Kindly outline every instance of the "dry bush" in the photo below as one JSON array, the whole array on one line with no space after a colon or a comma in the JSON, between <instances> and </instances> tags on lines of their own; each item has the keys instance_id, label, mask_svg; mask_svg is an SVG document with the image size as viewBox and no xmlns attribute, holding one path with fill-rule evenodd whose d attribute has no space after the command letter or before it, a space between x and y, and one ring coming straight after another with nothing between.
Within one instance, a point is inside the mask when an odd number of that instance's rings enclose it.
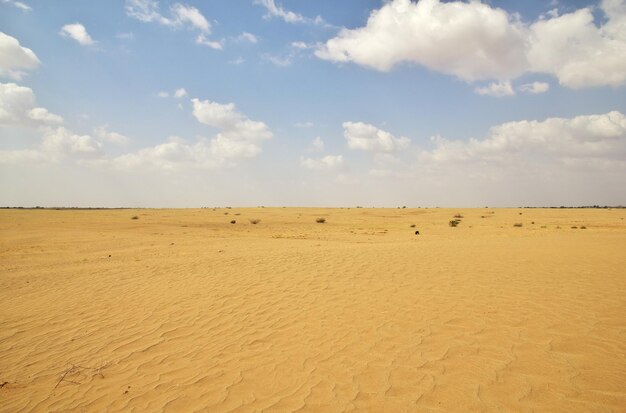
<instances>
[{"instance_id":1,"label":"dry bush","mask_svg":"<svg viewBox=\"0 0 626 413\"><path fill-rule=\"evenodd\" d=\"M464 217L460 214L456 214L455 216L454 214L454 218L461 219Z\"/></svg>"},{"instance_id":2,"label":"dry bush","mask_svg":"<svg viewBox=\"0 0 626 413\"><path fill-rule=\"evenodd\" d=\"M316 219L316 223L324 223L326 222L326 218L322 217L320 217Z\"/></svg>"},{"instance_id":3,"label":"dry bush","mask_svg":"<svg viewBox=\"0 0 626 413\"><path fill-rule=\"evenodd\" d=\"M139 217L135 215L136 216L132 216L131 219L132 220L138 220L139 218Z\"/></svg>"},{"instance_id":4,"label":"dry bush","mask_svg":"<svg viewBox=\"0 0 626 413\"><path fill-rule=\"evenodd\" d=\"M249 219L249 222L254 225L255 225L261 222L261 220L259 219Z\"/></svg>"},{"instance_id":5,"label":"dry bush","mask_svg":"<svg viewBox=\"0 0 626 413\"><path fill-rule=\"evenodd\" d=\"M231 219L230 224L236 224L236 220L232 220Z\"/></svg>"},{"instance_id":6,"label":"dry bush","mask_svg":"<svg viewBox=\"0 0 626 413\"><path fill-rule=\"evenodd\" d=\"M457 219L453 220L450 220L449 222L449 226L452 227L457 227L458 225L461 221Z\"/></svg>"},{"instance_id":7,"label":"dry bush","mask_svg":"<svg viewBox=\"0 0 626 413\"><path fill-rule=\"evenodd\" d=\"M524 225L521 223L516 223L515 222L514 227L521 227Z\"/></svg>"}]
</instances>

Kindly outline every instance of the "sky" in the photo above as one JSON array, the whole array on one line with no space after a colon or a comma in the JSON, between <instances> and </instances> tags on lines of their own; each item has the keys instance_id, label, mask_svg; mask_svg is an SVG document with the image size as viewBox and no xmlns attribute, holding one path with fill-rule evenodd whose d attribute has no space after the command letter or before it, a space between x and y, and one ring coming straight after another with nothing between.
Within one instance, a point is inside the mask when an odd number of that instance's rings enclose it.
<instances>
[{"instance_id":1,"label":"sky","mask_svg":"<svg viewBox=\"0 0 626 413\"><path fill-rule=\"evenodd\" d=\"M265 206L483 207L489 206L626 205L626 0L443 1L439 0L208 0L204 1L148 0L0 0L0 206L156 207Z\"/></svg>"}]
</instances>

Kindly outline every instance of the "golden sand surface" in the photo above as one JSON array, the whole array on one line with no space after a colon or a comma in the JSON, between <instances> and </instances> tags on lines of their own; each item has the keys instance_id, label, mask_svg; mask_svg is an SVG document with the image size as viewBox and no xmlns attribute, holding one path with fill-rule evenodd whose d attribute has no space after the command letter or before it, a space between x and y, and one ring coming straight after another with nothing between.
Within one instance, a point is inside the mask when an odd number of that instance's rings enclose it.
<instances>
[{"instance_id":1,"label":"golden sand surface","mask_svg":"<svg viewBox=\"0 0 626 413\"><path fill-rule=\"evenodd\" d=\"M102 412L106 411L171 412L626 412L626 209L405 209L221 208L170 210L0 210L0 412ZM456 213L464 216L456 229L447 224ZM326 217L326 223L315 223L317 217Z\"/></svg>"}]
</instances>

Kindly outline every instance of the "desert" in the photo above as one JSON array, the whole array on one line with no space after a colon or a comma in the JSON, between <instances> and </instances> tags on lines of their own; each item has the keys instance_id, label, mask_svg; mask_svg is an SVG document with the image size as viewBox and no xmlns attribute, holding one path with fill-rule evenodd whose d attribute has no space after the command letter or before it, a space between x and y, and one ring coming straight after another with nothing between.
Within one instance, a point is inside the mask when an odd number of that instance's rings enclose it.
<instances>
[{"instance_id":1,"label":"desert","mask_svg":"<svg viewBox=\"0 0 626 413\"><path fill-rule=\"evenodd\" d=\"M236 208L84 210L0 209L0 412L200 411L221 412L420 412L485 411L620 412L626 407L626 209L459 208Z\"/></svg>"}]
</instances>

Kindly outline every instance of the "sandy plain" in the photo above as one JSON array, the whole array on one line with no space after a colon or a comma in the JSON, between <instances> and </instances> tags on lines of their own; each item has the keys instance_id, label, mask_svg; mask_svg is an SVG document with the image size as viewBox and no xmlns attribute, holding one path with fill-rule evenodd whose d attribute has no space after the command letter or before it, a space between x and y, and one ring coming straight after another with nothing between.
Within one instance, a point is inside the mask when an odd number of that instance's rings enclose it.
<instances>
[{"instance_id":1,"label":"sandy plain","mask_svg":"<svg viewBox=\"0 0 626 413\"><path fill-rule=\"evenodd\" d=\"M626 209L404 209L222 208L177 210L0 210L0 412L206 411L215 412L626 412ZM456 213L464 216L456 229L447 224ZM326 224L315 223L317 217L326 217ZM256 226L248 219L261 219Z\"/></svg>"}]
</instances>

